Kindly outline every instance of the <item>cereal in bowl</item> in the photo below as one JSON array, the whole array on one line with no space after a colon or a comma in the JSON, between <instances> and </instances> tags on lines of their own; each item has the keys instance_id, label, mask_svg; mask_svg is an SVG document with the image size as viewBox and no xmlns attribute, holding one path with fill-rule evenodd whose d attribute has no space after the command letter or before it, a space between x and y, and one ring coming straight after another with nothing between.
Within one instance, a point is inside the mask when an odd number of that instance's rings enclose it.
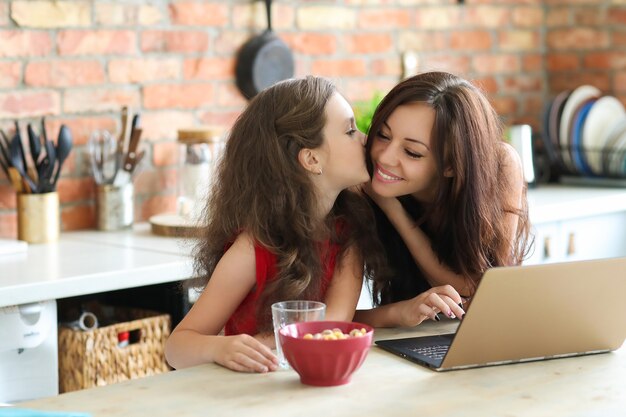
<instances>
[{"instance_id":1,"label":"cereal in bowl","mask_svg":"<svg viewBox=\"0 0 626 417\"><path fill-rule=\"evenodd\" d=\"M333 329L326 329L319 333L312 334L308 333L303 336L303 339L312 340L339 340L351 338L364 336L367 332L365 328L357 329L352 329L349 334L343 333L338 327Z\"/></svg>"}]
</instances>

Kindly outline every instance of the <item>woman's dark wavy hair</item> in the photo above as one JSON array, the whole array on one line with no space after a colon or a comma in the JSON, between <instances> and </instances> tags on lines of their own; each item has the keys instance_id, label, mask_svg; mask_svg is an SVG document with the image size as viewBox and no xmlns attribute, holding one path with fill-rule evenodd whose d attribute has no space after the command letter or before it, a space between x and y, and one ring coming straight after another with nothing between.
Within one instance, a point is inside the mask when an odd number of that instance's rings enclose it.
<instances>
[{"instance_id":1,"label":"woman's dark wavy hair","mask_svg":"<svg viewBox=\"0 0 626 417\"><path fill-rule=\"evenodd\" d=\"M431 135L431 151L435 159L439 186L433 204L428 207L422 207L422 215L416 223L427 222L432 233L431 244L440 261L450 267L453 271L466 277L469 288L473 291L483 273L490 267L520 264L527 252L529 233L528 209L526 202L526 187L523 189L522 207L507 207L503 198L508 192L502 166L504 147L498 145L503 139L502 125L495 111L483 93L469 82L457 76L442 72L427 72L406 79L393 88L380 103L374 115L368 136L367 149L368 169L372 172L370 153L373 139L393 111L400 105L419 102L429 105L435 112L435 120ZM515 213L519 218L515 239L511 245L505 219L507 213ZM377 281L375 285L375 294L385 293L385 284ZM444 170L449 167L455 174L451 177L444 176Z\"/></svg>"},{"instance_id":2,"label":"woman's dark wavy hair","mask_svg":"<svg viewBox=\"0 0 626 417\"><path fill-rule=\"evenodd\" d=\"M328 101L337 90L328 79L309 76L303 79L294 79L281 82L263 91L254 98L235 122L216 170L214 184L209 196L203 217L206 223L194 252L194 267L197 279L190 284L196 287L205 286L226 249L241 231L246 231L257 244L264 247L277 256L277 278L268 283L258 302L258 322L261 330L271 329L270 306L275 301L293 299L321 300L320 287L324 267L319 250L319 242L314 236L327 238L339 245L338 261L349 246L353 246L365 264L365 274L370 276L382 260L379 243L375 238L373 214L369 205L361 195L346 189L339 194L331 211L323 224L316 220L317 197L310 173L298 162L298 153L302 148L317 149L324 143L323 130L326 122L325 109ZM344 233L337 233L336 222L345 224Z\"/></svg>"}]
</instances>

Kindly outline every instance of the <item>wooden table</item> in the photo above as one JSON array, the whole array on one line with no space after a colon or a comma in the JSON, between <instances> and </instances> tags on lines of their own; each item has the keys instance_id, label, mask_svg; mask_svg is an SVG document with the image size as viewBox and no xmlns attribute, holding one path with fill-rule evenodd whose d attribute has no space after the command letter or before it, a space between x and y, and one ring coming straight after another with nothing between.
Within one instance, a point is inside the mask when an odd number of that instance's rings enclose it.
<instances>
[{"instance_id":1,"label":"wooden table","mask_svg":"<svg viewBox=\"0 0 626 417\"><path fill-rule=\"evenodd\" d=\"M295 371L281 371L265 374L242 374L211 364L104 387L81 391L19 404L20 407L52 411L80 411L90 413L95 417L221 416L226 415L247 416L391 416L586 416L624 416L626 412L626 348L607 354L439 373L426 369L373 346L364 364L353 376L352 382L345 386L321 388L302 385ZM376 338L380 339L450 332L454 330L455 322L446 321L439 323L427 322L414 329L381 329L376 331Z\"/></svg>"}]
</instances>

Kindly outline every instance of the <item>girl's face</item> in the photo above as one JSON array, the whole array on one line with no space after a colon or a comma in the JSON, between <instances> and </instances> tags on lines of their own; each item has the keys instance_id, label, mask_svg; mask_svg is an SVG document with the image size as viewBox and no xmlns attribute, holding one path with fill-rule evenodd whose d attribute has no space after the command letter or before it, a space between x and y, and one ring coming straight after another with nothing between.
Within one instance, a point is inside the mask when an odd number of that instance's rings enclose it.
<instances>
[{"instance_id":1,"label":"girl's face","mask_svg":"<svg viewBox=\"0 0 626 417\"><path fill-rule=\"evenodd\" d=\"M347 101L339 94L335 92L326 105L326 124L323 130L324 140L324 150L323 177L329 186L338 191L369 181L369 175L367 171L365 160L365 135L356 128L353 110Z\"/></svg>"},{"instance_id":2,"label":"girl's face","mask_svg":"<svg viewBox=\"0 0 626 417\"><path fill-rule=\"evenodd\" d=\"M373 164L373 171L372 188L378 194L385 197L396 197L410 194L420 202L431 202L434 198L438 181L434 156L431 151L431 131L434 124L435 114L434 109L423 103L409 103L397 107L391 114L378 132L374 132L373 141L370 153Z\"/></svg>"}]
</instances>

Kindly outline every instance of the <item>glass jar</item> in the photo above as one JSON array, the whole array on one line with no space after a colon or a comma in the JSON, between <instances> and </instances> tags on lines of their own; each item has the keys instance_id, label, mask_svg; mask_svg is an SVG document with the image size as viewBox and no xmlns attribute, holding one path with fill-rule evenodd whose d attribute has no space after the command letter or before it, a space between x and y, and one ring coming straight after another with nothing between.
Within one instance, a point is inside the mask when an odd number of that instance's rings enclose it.
<instances>
[{"instance_id":1,"label":"glass jar","mask_svg":"<svg viewBox=\"0 0 626 417\"><path fill-rule=\"evenodd\" d=\"M188 221L197 221L206 202L211 185L215 165L222 151L224 144L222 127L212 127L178 130L178 140L180 144L179 155L180 153L179 163L177 205L177 214Z\"/></svg>"}]
</instances>

